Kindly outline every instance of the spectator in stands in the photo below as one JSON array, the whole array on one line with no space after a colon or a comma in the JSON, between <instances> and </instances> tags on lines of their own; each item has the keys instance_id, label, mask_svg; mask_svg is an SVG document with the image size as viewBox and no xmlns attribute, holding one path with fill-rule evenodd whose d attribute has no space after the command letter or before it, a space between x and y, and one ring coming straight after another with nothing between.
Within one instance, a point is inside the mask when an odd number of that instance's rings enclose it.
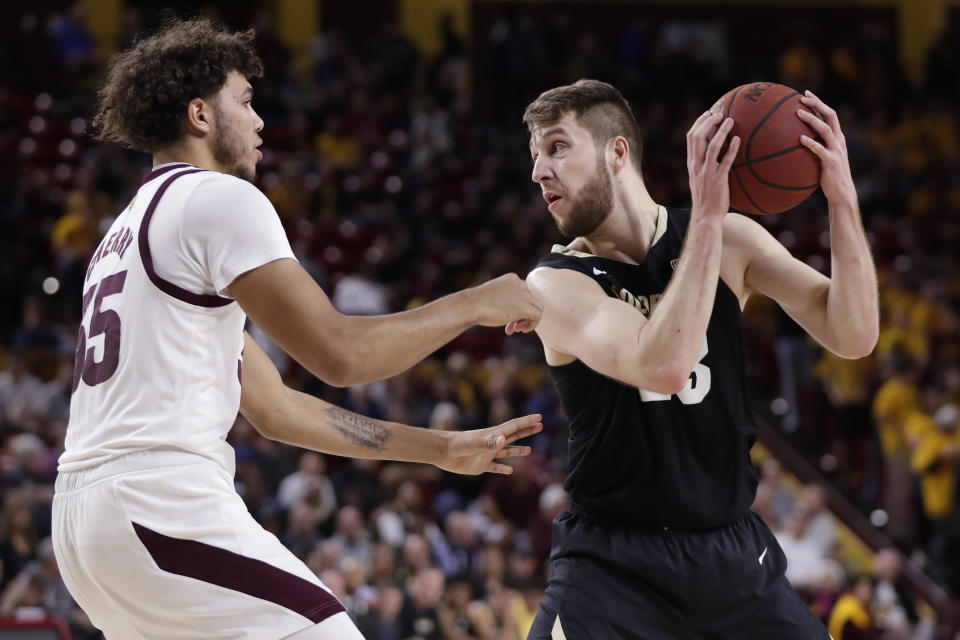
<instances>
[{"instance_id":1,"label":"spectator in stands","mask_svg":"<svg viewBox=\"0 0 960 640\"><path fill-rule=\"evenodd\" d=\"M873 402L872 411L880 439L884 466L883 486L884 498L883 505L888 515L887 534L896 542L909 544L913 541L915 530L911 508L911 487L910 454L906 436L906 417L918 407L919 398L918 381L919 371L911 359L899 351L894 351L889 360L889 365L892 375L878 390Z\"/></svg>"},{"instance_id":2,"label":"spectator in stands","mask_svg":"<svg viewBox=\"0 0 960 640\"><path fill-rule=\"evenodd\" d=\"M0 518L0 557L3 567L2 582L0 582L0 591L4 590L17 575L27 566L34 554L38 539L30 508L29 495L25 490L7 492Z\"/></svg>"},{"instance_id":3,"label":"spectator in stands","mask_svg":"<svg viewBox=\"0 0 960 640\"><path fill-rule=\"evenodd\" d=\"M317 529L318 519L316 510L305 502L295 504L288 512L286 528L280 538L284 545L300 558L304 558L316 545L320 539Z\"/></svg>"},{"instance_id":4,"label":"spectator in stands","mask_svg":"<svg viewBox=\"0 0 960 640\"><path fill-rule=\"evenodd\" d=\"M407 582L405 599L401 612L401 637L405 639L410 638L422 638L422 640L443 640L443 634L439 621L437 609L443 597L445 585L445 579L443 574L439 569L431 568L418 570Z\"/></svg>"},{"instance_id":5,"label":"spectator in stands","mask_svg":"<svg viewBox=\"0 0 960 640\"><path fill-rule=\"evenodd\" d=\"M547 486L541 493L539 501L539 509L537 515L527 527L531 546L533 552L541 562L545 562L548 558L552 542L552 524L554 519L567 510L570 506L570 498L560 483L554 483Z\"/></svg>"},{"instance_id":6,"label":"spectator in stands","mask_svg":"<svg viewBox=\"0 0 960 640\"><path fill-rule=\"evenodd\" d=\"M60 351L60 340L55 327L46 321L43 305L40 299L36 297L28 297L23 304L22 319L20 324L12 333L9 346L17 351L38 350Z\"/></svg>"},{"instance_id":7,"label":"spectator in stands","mask_svg":"<svg viewBox=\"0 0 960 640\"><path fill-rule=\"evenodd\" d=\"M902 566L901 555L894 549L889 548L878 551L874 556L874 574L875 582L874 599L879 624L887 630L888 637L892 640L906 640L913 637L914 628L918 621L917 612L906 586L903 582L901 572Z\"/></svg>"},{"instance_id":8,"label":"spectator in stands","mask_svg":"<svg viewBox=\"0 0 960 640\"><path fill-rule=\"evenodd\" d=\"M302 502L309 502L314 509L314 516L318 526L325 522L337 509L337 498L333 484L326 474L326 461L322 454L310 451L301 454L299 469L286 477L282 480L277 491L277 499L281 507L288 510Z\"/></svg>"},{"instance_id":9,"label":"spectator in stands","mask_svg":"<svg viewBox=\"0 0 960 640\"><path fill-rule=\"evenodd\" d=\"M872 427L870 412L871 375L876 366L874 357L851 360L842 358L825 349L814 371L821 383L825 394L837 414L835 435L825 448L838 456L838 468L846 471L848 480L857 495L865 497L870 502L870 496L864 495L868 488L866 475L870 452L869 446Z\"/></svg>"},{"instance_id":10,"label":"spectator in stands","mask_svg":"<svg viewBox=\"0 0 960 640\"><path fill-rule=\"evenodd\" d=\"M768 517L772 517L773 521L768 523L773 530L780 529L785 521L795 510L797 499L794 491L787 487L784 481L783 471L779 461L772 457L768 457L761 463L761 476L760 483L769 495L769 508L770 512Z\"/></svg>"},{"instance_id":11,"label":"spectator in stands","mask_svg":"<svg viewBox=\"0 0 960 640\"><path fill-rule=\"evenodd\" d=\"M405 640L406 636L402 635L401 626L402 620L400 616L404 601L404 591L397 586L385 586L377 591L376 598L367 611L359 614L356 621L358 628L366 640Z\"/></svg>"},{"instance_id":12,"label":"spectator in stands","mask_svg":"<svg viewBox=\"0 0 960 640\"><path fill-rule=\"evenodd\" d=\"M815 578L810 595L810 609L826 625L829 620L829 616L844 589L846 580L846 574L842 566L836 560L828 559L822 563L819 575Z\"/></svg>"},{"instance_id":13,"label":"spectator in stands","mask_svg":"<svg viewBox=\"0 0 960 640\"><path fill-rule=\"evenodd\" d=\"M20 354L14 354L9 359L8 367L4 371L0 371L0 420L5 419L14 423L23 415L40 416L47 414L49 394L42 380L28 370L25 360Z\"/></svg>"},{"instance_id":14,"label":"spectator in stands","mask_svg":"<svg viewBox=\"0 0 960 640\"><path fill-rule=\"evenodd\" d=\"M372 558L373 546L370 541L370 535L365 527L363 516L358 508L350 504L341 508L337 514L335 532L331 539L342 545L344 558L352 558L368 567Z\"/></svg>"},{"instance_id":15,"label":"spectator in stands","mask_svg":"<svg viewBox=\"0 0 960 640\"><path fill-rule=\"evenodd\" d=\"M775 531L775 535L787 559L786 578L795 589L803 595L808 595L821 573L826 556L821 547L822 542L810 535L811 512L803 505L799 503L794 511L787 519L782 529Z\"/></svg>"},{"instance_id":16,"label":"spectator in stands","mask_svg":"<svg viewBox=\"0 0 960 640\"><path fill-rule=\"evenodd\" d=\"M809 521L807 534L816 545L822 556L826 557L831 554L836 538L836 519L827 507L825 488L818 483L811 483L804 486L801 494L800 501L807 511Z\"/></svg>"},{"instance_id":17,"label":"spectator in stands","mask_svg":"<svg viewBox=\"0 0 960 640\"><path fill-rule=\"evenodd\" d=\"M934 415L935 429L923 436L913 454L911 462L913 470L921 476L924 512L930 523L931 535L929 546L927 569L931 576L945 584L949 582L954 584L956 574L960 569L948 566L948 555L951 547L957 543L952 531L956 526L953 521L958 517L956 494L957 477L960 466L960 408L953 404L946 404L939 408Z\"/></svg>"},{"instance_id":18,"label":"spectator in stands","mask_svg":"<svg viewBox=\"0 0 960 640\"><path fill-rule=\"evenodd\" d=\"M873 602L873 583L872 578L862 575L852 577L846 591L837 602L829 618L828 631L834 640L879 640L884 632L876 625L871 613Z\"/></svg>"},{"instance_id":19,"label":"spectator in stands","mask_svg":"<svg viewBox=\"0 0 960 640\"><path fill-rule=\"evenodd\" d=\"M481 573L483 553L477 533L469 514L462 511L453 511L447 515L445 530L446 536L438 535L431 539L438 564L448 578L464 574L479 577Z\"/></svg>"},{"instance_id":20,"label":"spectator in stands","mask_svg":"<svg viewBox=\"0 0 960 640\"><path fill-rule=\"evenodd\" d=\"M493 640L497 637L496 620L492 609L488 603L474 599L473 580L469 574L458 574L448 579L445 596L437 608L438 618L445 640Z\"/></svg>"}]
</instances>

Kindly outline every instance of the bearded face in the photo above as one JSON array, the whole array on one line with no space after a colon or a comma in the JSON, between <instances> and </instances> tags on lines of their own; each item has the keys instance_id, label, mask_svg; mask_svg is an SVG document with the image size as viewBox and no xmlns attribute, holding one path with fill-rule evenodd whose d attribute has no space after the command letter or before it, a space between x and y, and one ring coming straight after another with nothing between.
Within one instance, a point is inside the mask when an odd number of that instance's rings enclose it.
<instances>
[{"instance_id":1,"label":"bearded face","mask_svg":"<svg viewBox=\"0 0 960 640\"><path fill-rule=\"evenodd\" d=\"M223 168L226 173L251 182L255 179L255 165L249 162L250 145L245 142L240 132L230 125L228 116L217 106L215 110L217 121L212 140L212 151L216 162Z\"/></svg>"},{"instance_id":2,"label":"bearded face","mask_svg":"<svg viewBox=\"0 0 960 640\"><path fill-rule=\"evenodd\" d=\"M560 217L556 213L552 214L561 234L570 238L589 236L600 226L611 212L613 201L613 191L611 178L603 164L602 157L598 155L594 175L579 191L569 204L569 211L566 216Z\"/></svg>"}]
</instances>

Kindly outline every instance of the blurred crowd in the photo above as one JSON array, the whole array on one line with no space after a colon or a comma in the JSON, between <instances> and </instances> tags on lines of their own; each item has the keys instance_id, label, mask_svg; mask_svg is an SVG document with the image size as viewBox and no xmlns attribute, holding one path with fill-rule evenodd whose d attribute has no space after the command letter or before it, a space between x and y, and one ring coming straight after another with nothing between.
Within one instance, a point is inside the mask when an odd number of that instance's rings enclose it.
<instances>
[{"instance_id":1,"label":"blurred crowd","mask_svg":"<svg viewBox=\"0 0 960 640\"><path fill-rule=\"evenodd\" d=\"M689 205L683 135L695 116L732 86L761 79L812 89L838 110L881 283L882 331L875 354L860 361L844 361L817 347L791 319L766 300L752 300L746 310L751 386L760 416L776 425L914 561L945 587L960 595L957 479L960 457L960 339L958 335L960 208L957 25L949 26L929 53L922 87L907 84L899 67L894 26L869 17L834 42L812 42L800 28L767 59L738 55L725 21L634 19L607 26L605 34L576 29L562 10L536 21L516 7L462 36L447 18L439 23L442 51L427 57L390 20L357 36L328 21L304 58L287 49L266 12L253 19L268 77L255 82L255 107L266 123L258 183L276 207L299 259L345 314L375 314L402 310L506 272L527 273L559 237L530 176L522 109L541 90L586 76L609 80L627 95L644 132L644 175L653 198L666 205ZM543 413L545 429L510 477L456 477L425 466L338 459L267 441L240 416L229 438L237 450L237 488L253 514L314 570L349 607L364 635L372 640L524 638L542 594L553 517L565 510L566 424L536 338L474 328L407 373L381 383L336 390L311 377L254 327L249 328L290 384L365 415L438 429L472 429L528 412ZM95 86L104 63L79 4L60 14L22 12L0 28L0 146L0 428L0 616L53 614L68 620L77 638L99 638L60 582L49 542L52 484L67 422L83 273L101 235L136 191L150 158L89 140ZM888 549L859 565L841 554L820 487L789 488L771 459L763 464L756 508L773 528L791 562L788 576L840 640L861 629L875 637L922 638L926 632L915 601L899 577L899 555ZM829 216L820 194L788 213L759 219L793 254L829 274ZM124 11L122 46L155 23L131 6Z\"/></svg>"}]
</instances>

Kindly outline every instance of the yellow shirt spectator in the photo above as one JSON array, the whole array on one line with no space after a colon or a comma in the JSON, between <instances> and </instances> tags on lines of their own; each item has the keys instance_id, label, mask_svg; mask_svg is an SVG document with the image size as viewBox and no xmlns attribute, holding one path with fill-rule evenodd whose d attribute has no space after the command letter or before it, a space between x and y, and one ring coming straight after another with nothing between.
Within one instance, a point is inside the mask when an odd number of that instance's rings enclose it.
<instances>
[{"instance_id":1,"label":"yellow shirt spectator","mask_svg":"<svg viewBox=\"0 0 960 640\"><path fill-rule=\"evenodd\" d=\"M950 515L954 507L955 486L958 466L960 461L960 410L956 405L949 404L939 408L934 417L934 422L937 428L930 431L921 439L911 459L911 468L921 476L923 504L926 515L933 519L939 519Z\"/></svg>"},{"instance_id":2,"label":"yellow shirt spectator","mask_svg":"<svg viewBox=\"0 0 960 640\"><path fill-rule=\"evenodd\" d=\"M841 358L828 350L824 350L823 354L815 369L815 375L820 379L831 402L835 405L840 406L861 403L866 403L868 395L868 381L869 375L874 366L873 358L847 359Z\"/></svg>"},{"instance_id":3,"label":"yellow shirt spectator","mask_svg":"<svg viewBox=\"0 0 960 640\"><path fill-rule=\"evenodd\" d=\"M927 434L935 430L933 417L921 409L910 411L905 420L905 426L904 433L908 446L912 448L916 447Z\"/></svg>"},{"instance_id":4,"label":"yellow shirt spectator","mask_svg":"<svg viewBox=\"0 0 960 640\"><path fill-rule=\"evenodd\" d=\"M872 624L871 616L864 605L853 595L848 593L840 596L832 611L828 623L828 631L834 640L843 640L845 630L851 625L863 630L868 629Z\"/></svg>"},{"instance_id":5,"label":"yellow shirt spectator","mask_svg":"<svg viewBox=\"0 0 960 640\"><path fill-rule=\"evenodd\" d=\"M887 326L881 330L876 347L876 353L882 357L887 356L897 345L901 345L906 353L919 362L924 362L928 359L930 344L928 336L924 332L910 330L896 326Z\"/></svg>"},{"instance_id":6,"label":"yellow shirt spectator","mask_svg":"<svg viewBox=\"0 0 960 640\"><path fill-rule=\"evenodd\" d=\"M907 446L906 437L906 421L908 416L919 407L919 392L915 385L900 376L887 380L878 390L873 401L872 412L877 424L883 452L886 455L905 450Z\"/></svg>"}]
</instances>

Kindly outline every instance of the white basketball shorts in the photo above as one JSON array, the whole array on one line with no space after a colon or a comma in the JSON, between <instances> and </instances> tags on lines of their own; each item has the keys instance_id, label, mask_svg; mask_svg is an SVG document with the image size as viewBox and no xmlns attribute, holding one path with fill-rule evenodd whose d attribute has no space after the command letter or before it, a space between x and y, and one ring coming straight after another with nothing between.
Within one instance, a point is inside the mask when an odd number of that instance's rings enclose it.
<instances>
[{"instance_id":1,"label":"white basketball shorts","mask_svg":"<svg viewBox=\"0 0 960 640\"><path fill-rule=\"evenodd\" d=\"M236 639L278 640L315 626L329 639L362 638L338 600L306 566L253 519L235 489L228 473L212 460L182 451L162 450L130 454L95 467L58 475L53 503L53 540L55 553L64 582L81 607L110 640L227 638Z\"/></svg>"}]
</instances>

